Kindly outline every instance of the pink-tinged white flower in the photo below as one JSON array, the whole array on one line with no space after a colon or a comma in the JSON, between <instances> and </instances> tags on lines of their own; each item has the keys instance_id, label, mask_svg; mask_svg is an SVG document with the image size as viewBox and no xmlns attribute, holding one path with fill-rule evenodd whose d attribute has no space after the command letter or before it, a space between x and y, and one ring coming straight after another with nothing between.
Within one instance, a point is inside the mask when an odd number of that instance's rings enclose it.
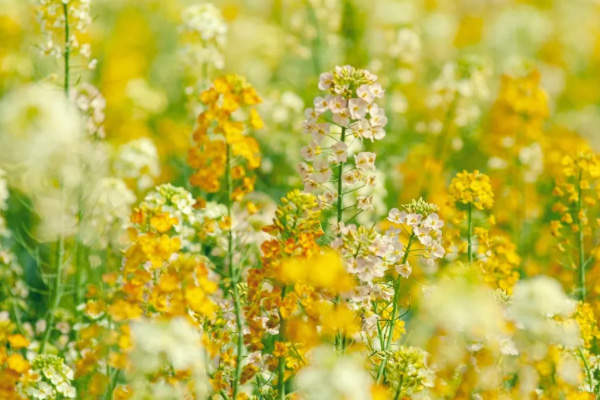
<instances>
[{"instance_id":1,"label":"pink-tinged white flower","mask_svg":"<svg viewBox=\"0 0 600 400\"><path fill-rule=\"evenodd\" d=\"M368 103L372 103L375 97L369 88L369 85L363 84L356 91L358 97Z\"/></svg>"},{"instance_id":2,"label":"pink-tinged white flower","mask_svg":"<svg viewBox=\"0 0 600 400\"><path fill-rule=\"evenodd\" d=\"M315 126L311 133L311 134L313 138L316 143L320 144L327 135L329 134L330 130L330 125L326 123L319 123L315 125Z\"/></svg>"},{"instance_id":3,"label":"pink-tinged white flower","mask_svg":"<svg viewBox=\"0 0 600 400\"><path fill-rule=\"evenodd\" d=\"M332 172L327 162L323 160L318 160L313 163L314 172L309 175L309 179L313 180L318 183L323 183L329 180L332 174Z\"/></svg>"},{"instance_id":4,"label":"pink-tinged white flower","mask_svg":"<svg viewBox=\"0 0 600 400\"><path fill-rule=\"evenodd\" d=\"M374 116L378 114L380 109L378 105L375 103L368 104L367 111L370 116Z\"/></svg>"},{"instance_id":5,"label":"pink-tinged white flower","mask_svg":"<svg viewBox=\"0 0 600 400\"><path fill-rule=\"evenodd\" d=\"M445 253L445 250L441 244L439 240L434 242L431 250L431 254L436 258L440 258L444 257Z\"/></svg>"},{"instance_id":6,"label":"pink-tinged white flower","mask_svg":"<svg viewBox=\"0 0 600 400\"><path fill-rule=\"evenodd\" d=\"M400 275L405 278L409 278L412 272L412 267L410 266L408 262L406 262L406 263L398 265L395 268L397 273Z\"/></svg>"},{"instance_id":7,"label":"pink-tinged white flower","mask_svg":"<svg viewBox=\"0 0 600 400\"><path fill-rule=\"evenodd\" d=\"M301 149L301 154L304 159L310 161L314 159L319 153L320 155L320 150L319 146L316 142L312 142L309 146L306 146Z\"/></svg>"},{"instance_id":8,"label":"pink-tinged white flower","mask_svg":"<svg viewBox=\"0 0 600 400\"><path fill-rule=\"evenodd\" d=\"M375 170L375 164L376 154L371 152L361 152L354 156L355 160L355 164L358 169L363 171L370 170Z\"/></svg>"},{"instance_id":9,"label":"pink-tinged white flower","mask_svg":"<svg viewBox=\"0 0 600 400\"><path fill-rule=\"evenodd\" d=\"M297 171L303 179L306 179L311 171L312 171L312 167L310 167L307 163L303 162L302 162L297 165Z\"/></svg>"},{"instance_id":10,"label":"pink-tinged white flower","mask_svg":"<svg viewBox=\"0 0 600 400\"><path fill-rule=\"evenodd\" d=\"M375 115L371 114L372 116L370 120L369 121L372 127L382 127L386 125L388 121L387 117L385 115L385 111L382 109L380 107Z\"/></svg>"},{"instance_id":11,"label":"pink-tinged white flower","mask_svg":"<svg viewBox=\"0 0 600 400\"><path fill-rule=\"evenodd\" d=\"M405 211L401 211L400 212L398 208L394 208L390 210L388 215L387 220L393 223L400 224L405 224L407 221L407 214Z\"/></svg>"},{"instance_id":12,"label":"pink-tinged white flower","mask_svg":"<svg viewBox=\"0 0 600 400\"><path fill-rule=\"evenodd\" d=\"M369 86L369 90L372 95L377 98L381 98L383 97L385 92L381 85L379 83L375 83L375 84Z\"/></svg>"},{"instance_id":13,"label":"pink-tinged white flower","mask_svg":"<svg viewBox=\"0 0 600 400\"><path fill-rule=\"evenodd\" d=\"M348 271L357 275L360 280L364 282L372 282L373 279L383 277L385 273L385 267L381 261L381 260L376 257L357 257L349 260Z\"/></svg>"},{"instance_id":14,"label":"pink-tinged white flower","mask_svg":"<svg viewBox=\"0 0 600 400\"><path fill-rule=\"evenodd\" d=\"M381 140L386 136L386 132L383 128L379 127L375 128L374 127L372 131L373 133L373 138L376 140Z\"/></svg>"},{"instance_id":15,"label":"pink-tinged white flower","mask_svg":"<svg viewBox=\"0 0 600 400\"><path fill-rule=\"evenodd\" d=\"M333 112L331 113L337 114L343 111L346 107L348 103L346 99L345 99L341 96L334 96L330 98L329 99L329 109Z\"/></svg>"},{"instance_id":16,"label":"pink-tinged white flower","mask_svg":"<svg viewBox=\"0 0 600 400\"><path fill-rule=\"evenodd\" d=\"M307 108L306 110L305 108L304 114L305 118L311 120L316 120L319 116L319 114L312 108Z\"/></svg>"},{"instance_id":17,"label":"pink-tinged white flower","mask_svg":"<svg viewBox=\"0 0 600 400\"><path fill-rule=\"evenodd\" d=\"M357 171L345 171L347 172L343 173L342 178L343 183L350 186L355 185L358 181L358 176L354 173Z\"/></svg>"},{"instance_id":18,"label":"pink-tinged white flower","mask_svg":"<svg viewBox=\"0 0 600 400\"><path fill-rule=\"evenodd\" d=\"M384 257L390 250L390 246L388 242L383 238L375 238L369 246L369 251L373 254L374 254L378 257Z\"/></svg>"},{"instance_id":19,"label":"pink-tinged white flower","mask_svg":"<svg viewBox=\"0 0 600 400\"><path fill-rule=\"evenodd\" d=\"M431 236L428 234L430 233L430 229L422 226L418 226L413 228L413 233L417 238L422 245L428 247L429 247L433 244L433 240Z\"/></svg>"},{"instance_id":20,"label":"pink-tinged white flower","mask_svg":"<svg viewBox=\"0 0 600 400\"><path fill-rule=\"evenodd\" d=\"M373 134L372 133L371 127L368 121L366 120L359 120L351 125L350 127L354 136L366 139L372 138Z\"/></svg>"},{"instance_id":21,"label":"pink-tinged white flower","mask_svg":"<svg viewBox=\"0 0 600 400\"><path fill-rule=\"evenodd\" d=\"M357 99L353 98L348 101L348 107L350 114L353 119L359 120L365 118L367 112L367 108L368 104L367 102L359 98Z\"/></svg>"},{"instance_id":22,"label":"pink-tinged white flower","mask_svg":"<svg viewBox=\"0 0 600 400\"><path fill-rule=\"evenodd\" d=\"M320 97L316 97L313 102L315 109L316 112L320 114L325 113L328 109L328 100L325 98Z\"/></svg>"},{"instance_id":23,"label":"pink-tinged white flower","mask_svg":"<svg viewBox=\"0 0 600 400\"><path fill-rule=\"evenodd\" d=\"M414 213L411 213L406 216L406 224L413 228L416 228L420 223L422 219L422 215Z\"/></svg>"},{"instance_id":24,"label":"pink-tinged white flower","mask_svg":"<svg viewBox=\"0 0 600 400\"><path fill-rule=\"evenodd\" d=\"M333 74L330 72L325 72L320 75L318 87L319 89L324 91L330 89L333 83Z\"/></svg>"},{"instance_id":25,"label":"pink-tinged white flower","mask_svg":"<svg viewBox=\"0 0 600 400\"><path fill-rule=\"evenodd\" d=\"M342 110L339 113L333 114L333 122L338 125L342 127L347 127L350 122L350 115L349 110L346 108Z\"/></svg>"},{"instance_id":26,"label":"pink-tinged white flower","mask_svg":"<svg viewBox=\"0 0 600 400\"><path fill-rule=\"evenodd\" d=\"M324 200L329 204L331 204L337 200L338 196L337 192L331 190L326 192L323 195Z\"/></svg>"},{"instance_id":27,"label":"pink-tinged white flower","mask_svg":"<svg viewBox=\"0 0 600 400\"><path fill-rule=\"evenodd\" d=\"M316 182L310 179L305 179L304 182L304 191L308 193L312 193L313 192L319 188L319 184Z\"/></svg>"},{"instance_id":28,"label":"pink-tinged white flower","mask_svg":"<svg viewBox=\"0 0 600 400\"><path fill-rule=\"evenodd\" d=\"M372 195L369 195L365 196L361 196L357 197L357 208L360 210L365 211L371 209L373 209L373 197Z\"/></svg>"},{"instance_id":29,"label":"pink-tinged white flower","mask_svg":"<svg viewBox=\"0 0 600 400\"><path fill-rule=\"evenodd\" d=\"M334 155L334 159L335 163L347 162L347 149L348 147L345 142L339 141L337 143L332 146L333 153Z\"/></svg>"},{"instance_id":30,"label":"pink-tinged white flower","mask_svg":"<svg viewBox=\"0 0 600 400\"><path fill-rule=\"evenodd\" d=\"M303 133L308 134L312 134L312 133L316 128L316 120L312 119L308 119L304 121L303 121L302 125L303 131Z\"/></svg>"},{"instance_id":31,"label":"pink-tinged white flower","mask_svg":"<svg viewBox=\"0 0 600 400\"><path fill-rule=\"evenodd\" d=\"M427 216L427 217L423 222L423 226L428 227L436 231L439 231L444 225L444 221L441 220L437 214L438 213L432 213Z\"/></svg>"}]
</instances>

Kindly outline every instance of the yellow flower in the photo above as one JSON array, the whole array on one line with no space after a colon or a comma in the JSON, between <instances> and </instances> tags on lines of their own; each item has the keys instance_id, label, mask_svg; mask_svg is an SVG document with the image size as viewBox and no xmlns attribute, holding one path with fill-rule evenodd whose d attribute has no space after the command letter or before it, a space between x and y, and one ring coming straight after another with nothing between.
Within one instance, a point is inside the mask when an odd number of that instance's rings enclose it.
<instances>
[{"instance_id":1,"label":"yellow flower","mask_svg":"<svg viewBox=\"0 0 600 400\"><path fill-rule=\"evenodd\" d=\"M454 202L464 204L472 204L480 210L492 208L494 196L489 177L475 169L472 173L465 171L459 173L452 180L449 189L449 194Z\"/></svg>"}]
</instances>

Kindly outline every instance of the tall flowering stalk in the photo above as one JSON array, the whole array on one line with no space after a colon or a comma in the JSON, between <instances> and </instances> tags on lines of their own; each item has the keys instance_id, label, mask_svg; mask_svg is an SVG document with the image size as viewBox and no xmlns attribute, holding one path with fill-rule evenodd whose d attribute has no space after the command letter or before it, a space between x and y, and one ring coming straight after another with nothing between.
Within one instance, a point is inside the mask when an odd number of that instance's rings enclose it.
<instances>
[{"instance_id":1,"label":"tall flowering stalk","mask_svg":"<svg viewBox=\"0 0 600 400\"><path fill-rule=\"evenodd\" d=\"M590 209L597 204L596 195L592 192L598 190L597 182L600 175L600 160L595 153L582 153L575 157L565 156L562 161L562 174L557 178L553 193L557 200L551 209L561 217L551 222L552 232L555 237L566 237L561 244L561 249L565 250L570 241L561 231L564 226L569 226L571 231L574 235L576 253L576 261L572 262L577 274L576 287L580 300L585 301L586 295L586 271L593 258L586 249L586 239L592 237L592 227L594 219L590 217Z\"/></svg>"},{"instance_id":2,"label":"tall flowering stalk","mask_svg":"<svg viewBox=\"0 0 600 400\"><path fill-rule=\"evenodd\" d=\"M476 170L472 173L465 171L457 174L452 180L449 187L449 194L453 202L462 208L466 208L467 218L467 255L468 263L472 264L474 259L473 240L473 214L474 208L479 210L490 209L493 205L493 200L494 196L489 177Z\"/></svg>"},{"instance_id":3,"label":"tall flowering stalk","mask_svg":"<svg viewBox=\"0 0 600 400\"><path fill-rule=\"evenodd\" d=\"M348 204L344 196L363 187L375 185L375 153L360 151L364 140L374 141L383 139L386 133L384 129L387 122L384 110L374 102L383 97L384 91L380 84L376 83L377 77L368 71L349 66L337 67L334 71L321 74L318 88L328 92L327 96L314 98L314 107L306 109L303 127L304 133L311 135L311 143L300 151L306 161L299 164L298 168L303 180L305 191L317 193L323 207L332 207L338 227L355 218L359 213L372 208L373 197L371 195L359 196L355 204ZM344 221L344 212L352 208L359 210L350 218ZM347 160L351 157L355 158L353 167Z\"/></svg>"},{"instance_id":4,"label":"tall flowering stalk","mask_svg":"<svg viewBox=\"0 0 600 400\"><path fill-rule=\"evenodd\" d=\"M237 348L235 372L232 379L233 399L238 397L244 351L242 309L239 287L243 267L234 265L234 238L232 214L234 202L240 202L245 195L253 190L255 178L247 176L247 172L256 169L260 164L260 155L258 145L255 139L245 134L248 129L260 129L263 124L254 106L261 101L254 89L241 77L234 75L226 75L214 80L212 87L201 93L201 100L206 108L198 117L198 125L193 136L196 145L189 151L188 162L191 167L198 170L189 178L191 183L209 193L219 192L223 180L226 194L225 202L227 209L227 254L223 272L229 279L233 300L237 331ZM240 112L244 106L248 107L246 114Z\"/></svg>"},{"instance_id":5,"label":"tall flowering stalk","mask_svg":"<svg viewBox=\"0 0 600 400\"><path fill-rule=\"evenodd\" d=\"M376 380L378 384L383 377L393 340L399 313L399 304L401 292L401 280L410 276L412 269L409 259L410 256L424 259L426 263L433 264L435 260L444 256L445 251L441 244L443 221L439 219L437 206L420 199L402 206L403 212L396 208L390 210L387 220L395 225L386 232L384 243L390 245L395 242L394 250L391 254L390 262L394 263L397 275L392 284L393 291L392 308L389 319L379 333L382 356L377 372ZM402 235L407 235L406 246L401 245L400 239Z\"/></svg>"}]
</instances>

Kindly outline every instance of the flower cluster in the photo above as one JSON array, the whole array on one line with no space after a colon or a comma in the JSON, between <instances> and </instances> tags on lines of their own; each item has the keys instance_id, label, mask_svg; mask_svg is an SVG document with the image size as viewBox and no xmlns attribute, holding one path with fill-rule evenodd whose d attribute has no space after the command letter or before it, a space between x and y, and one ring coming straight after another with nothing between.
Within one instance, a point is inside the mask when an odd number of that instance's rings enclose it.
<instances>
[{"instance_id":1,"label":"flower cluster","mask_svg":"<svg viewBox=\"0 0 600 400\"><path fill-rule=\"evenodd\" d=\"M311 135L312 140L309 146L302 148L301 153L306 161L299 164L298 169L304 182L304 190L310 192L318 191L322 194L318 197L324 206L337 202L343 206L343 193L359 187L375 185L375 164L376 154L372 152L360 151L364 140L372 141L384 139L385 135L385 127L387 120L384 110L374 102L385 94L380 84L376 83L377 77L366 70L356 69L350 66L338 67L332 72L324 73L320 76L319 89L330 92L325 98L319 96L313 100L314 107L305 111L306 119L303 124L303 132ZM360 210L372 209L372 195L358 197L356 207ZM353 159L354 167L346 168L347 159ZM332 178L334 168L337 176Z\"/></svg>"},{"instance_id":2,"label":"flower cluster","mask_svg":"<svg viewBox=\"0 0 600 400\"><path fill-rule=\"evenodd\" d=\"M263 123L255 108L250 108L261 101L254 89L242 78L236 75L226 75L214 80L213 86L202 93L201 98L207 109L198 115L198 125L193 136L196 145L188 152L188 164L197 171L190 178L190 183L209 193L217 192L221 187L221 179L225 177L225 183L232 191L230 196L232 201L240 201L244 195L252 191L254 186L254 178L247 176L247 171L255 170L260 164L260 157L258 145L255 139L245 133L247 129L262 129ZM242 119L236 119L239 109L244 106L250 107ZM240 182L234 190L232 181Z\"/></svg>"},{"instance_id":3,"label":"flower cluster","mask_svg":"<svg viewBox=\"0 0 600 400\"><path fill-rule=\"evenodd\" d=\"M466 171L457 174L455 178L451 181L449 188L449 194L454 202L460 203L464 205L473 206L480 210L489 209L493 206L493 199L494 197L489 177L476 170L471 173Z\"/></svg>"},{"instance_id":4,"label":"flower cluster","mask_svg":"<svg viewBox=\"0 0 600 400\"><path fill-rule=\"evenodd\" d=\"M91 59L91 47L89 43L88 32L88 28L92 20L90 13L91 0L38 0L39 5L37 18L45 37L45 41L41 47L44 53L61 59L67 53L81 56L84 61L87 68L94 69L97 63L96 59Z\"/></svg>"},{"instance_id":5,"label":"flower cluster","mask_svg":"<svg viewBox=\"0 0 600 400\"><path fill-rule=\"evenodd\" d=\"M29 398L53 400L59 398L76 398L76 391L71 382L74 377L74 373L72 369L66 365L63 359L55 355L43 354L35 357L31 364L31 368L28 372L24 382L19 388L21 393Z\"/></svg>"}]
</instances>

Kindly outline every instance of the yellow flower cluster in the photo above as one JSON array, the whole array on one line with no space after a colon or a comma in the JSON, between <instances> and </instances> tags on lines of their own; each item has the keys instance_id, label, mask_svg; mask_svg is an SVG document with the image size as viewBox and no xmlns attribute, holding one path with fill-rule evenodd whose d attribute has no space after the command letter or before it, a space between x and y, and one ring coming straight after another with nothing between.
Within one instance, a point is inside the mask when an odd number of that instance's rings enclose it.
<instances>
[{"instance_id":1,"label":"yellow flower cluster","mask_svg":"<svg viewBox=\"0 0 600 400\"><path fill-rule=\"evenodd\" d=\"M260 156L258 144L254 138L246 135L246 129L259 129L263 127L263 123L254 106L262 102L254 89L243 78L236 75L226 75L214 80L213 86L202 93L200 97L207 109L199 114L197 121L198 125L193 135L196 145L188 151L188 164L197 171L190 178L190 183L209 193L213 193L219 191L221 187L221 179L228 174L224 179L242 182L233 190L232 199L238 202L246 194L252 191L254 186L254 178L247 177L246 170L254 170L260 166ZM243 107L249 107L246 113L239 113ZM242 118L238 119L240 114Z\"/></svg>"},{"instance_id":2,"label":"yellow flower cluster","mask_svg":"<svg viewBox=\"0 0 600 400\"><path fill-rule=\"evenodd\" d=\"M481 210L492 208L494 200L494 195L489 177L475 169L474 173L464 171L456 175L452 180L449 187L449 194L454 202L466 205L472 205Z\"/></svg>"}]
</instances>

